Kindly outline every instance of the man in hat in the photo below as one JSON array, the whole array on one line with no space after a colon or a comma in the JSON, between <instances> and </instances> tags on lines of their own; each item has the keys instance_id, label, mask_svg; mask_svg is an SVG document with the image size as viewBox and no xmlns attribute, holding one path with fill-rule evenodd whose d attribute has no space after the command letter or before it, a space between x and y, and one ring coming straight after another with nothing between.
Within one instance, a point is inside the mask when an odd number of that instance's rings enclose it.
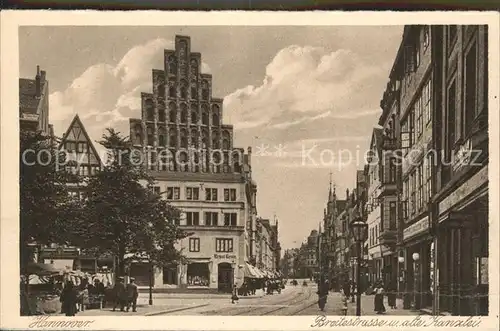
<instances>
[{"instance_id":1,"label":"man in hat","mask_svg":"<svg viewBox=\"0 0 500 331\"><path fill-rule=\"evenodd\" d=\"M127 288L127 313L130 309L130 305L132 305L132 312L136 312L137 301L138 295L138 287L135 283L135 278L131 277L129 282L131 283L127 284L126 290Z\"/></svg>"},{"instance_id":2,"label":"man in hat","mask_svg":"<svg viewBox=\"0 0 500 331\"><path fill-rule=\"evenodd\" d=\"M127 298L127 293L126 288L124 282L124 277L118 277L118 280L114 287L114 292L115 298L114 302L113 311L115 311L118 304L120 307L120 311L125 311L125 305Z\"/></svg>"}]
</instances>

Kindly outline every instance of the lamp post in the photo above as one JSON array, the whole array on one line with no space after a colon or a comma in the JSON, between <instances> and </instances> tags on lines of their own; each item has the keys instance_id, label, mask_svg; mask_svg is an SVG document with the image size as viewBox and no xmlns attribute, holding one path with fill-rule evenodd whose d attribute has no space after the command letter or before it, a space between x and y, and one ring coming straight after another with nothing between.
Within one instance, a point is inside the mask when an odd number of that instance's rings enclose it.
<instances>
[{"instance_id":1,"label":"lamp post","mask_svg":"<svg viewBox=\"0 0 500 331\"><path fill-rule=\"evenodd\" d=\"M417 291L419 272L419 266L418 262L420 257L418 252L416 252L412 254L414 274L413 295L413 307L414 309L418 309L417 302Z\"/></svg>"},{"instance_id":2,"label":"lamp post","mask_svg":"<svg viewBox=\"0 0 500 331\"><path fill-rule=\"evenodd\" d=\"M149 279L149 305L153 305L153 290L152 292L153 286L153 280L154 270L153 263L150 258L150 262Z\"/></svg>"},{"instance_id":3,"label":"lamp post","mask_svg":"<svg viewBox=\"0 0 500 331\"><path fill-rule=\"evenodd\" d=\"M401 288L404 287L404 274L403 265L405 260L403 256L399 256L398 258L399 268L398 267L399 273L399 280L398 278L399 283L398 292L401 293Z\"/></svg>"},{"instance_id":4,"label":"lamp post","mask_svg":"<svg viewBox=\"0 0 500 331\"><path fill-rule=\"evenodd\" d=\"M360 268L361 262L362 246L363 242L367 240L368 234L368 224L358 217L351 225L351 230L353 238L357 244L357 265L356 280L357 286L356 290L357 294L356 310L356 316L361 316L361 297L360 274Z\"/></svg>"}]
</instances>

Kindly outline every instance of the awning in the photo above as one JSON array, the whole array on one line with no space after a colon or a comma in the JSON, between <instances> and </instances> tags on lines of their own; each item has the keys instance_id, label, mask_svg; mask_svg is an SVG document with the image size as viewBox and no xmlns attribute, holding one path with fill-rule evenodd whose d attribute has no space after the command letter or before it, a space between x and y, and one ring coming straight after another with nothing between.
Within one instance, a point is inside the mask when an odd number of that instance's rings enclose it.
<instances>
[{"instance_id":1,"label":"awning","mask_svg":"<svg viewBox=\"0 0 500 331\"><path fill-rule=\"evenodd\" d=\"M33 274L41 276L47 276L60 274L65 270L58 268L52 264L36 263L29 263L27 267L27 273L29 274Z\"/></svg>"},{"instance_id":2,"label":"awning","mask_svg":"<svg viewBox=\"0 0 500 331\"><path fill-rule=\"evenodd\" d=\"M245 263L244 270L244 277L249 278L261 278L258 276L260 276L256 271L254 267L248 263Z\"/></svg>"}]
</instances>

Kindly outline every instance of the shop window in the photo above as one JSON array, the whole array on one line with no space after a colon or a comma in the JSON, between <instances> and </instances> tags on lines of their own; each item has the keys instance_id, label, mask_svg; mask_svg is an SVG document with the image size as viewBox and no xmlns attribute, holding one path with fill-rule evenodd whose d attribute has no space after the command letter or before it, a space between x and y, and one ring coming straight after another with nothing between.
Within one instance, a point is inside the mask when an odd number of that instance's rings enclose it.
<instances>
[{"instance_id":1,"label":"shop window","mask_svg":"<svg viewBox=\"0 0 500 331\"><path fill-rule=\"evenodd\" d=\"M177 280L178 278L177 267L175 266L171 267L163 267L162 273L163 275L163 284L168 285L177 285L178 281Z\"/></svg>"},{"instance_id":2,"label":"shop window","mask_svg":"<svg viewBox=\"0 0 500 331\"><path fill-rule=\"evenodd\" d=\"M214 212L205 212L205 225L208 226L218 226L218 213Z\"/></svg>"},{"instance_id":3,"label":"shop window","mask_svg":"<svg viewBox=\"0 0 500 331\"><path fill-rule=\"evenodd\" d=\"M205 287L209 286L209 279L210 273L208 263L188 263L187 276L188 286L196 286Z\"/></svg>"},{"instance_id":4,"label":"shop window","mask_svg":"<svg viewBox=\"0 0 500 331\"><path fill-rule=\"evenodd\" d=\"M235 213L224 213L224 226L237 226L237 214Z\"/></svg>"},{"instance_id":5,"label":"shop window","mask_svg":"<svg viewBox=\"0 0 500 331\"><path fill-rule=\"evenodd\" d=\"M192 252L200 252L200 238L189 238L189 251Z\"/></svg>"},{"instance_id":6,"label":"shop window","mask_svg":"<svg viewBox=\"0 0 500 331\"><path fill-rule=\"evenodd\" d=\"M231 238L216 238L216 252L227 252L225 253L233 252L233 239Z\"/></svg>"}]
</instances>

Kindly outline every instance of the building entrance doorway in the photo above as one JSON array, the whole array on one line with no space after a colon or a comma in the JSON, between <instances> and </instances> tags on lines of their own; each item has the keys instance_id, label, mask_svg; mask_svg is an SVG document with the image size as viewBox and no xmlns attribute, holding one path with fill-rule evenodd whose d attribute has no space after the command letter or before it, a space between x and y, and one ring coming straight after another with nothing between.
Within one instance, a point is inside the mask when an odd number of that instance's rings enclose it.
<instances>
[{"instance_id":1,"label":"building entrance doorway","mask_svg":"<svg viewBox=\"0 0 500 331\"><path fill-rule=\"evenodd\" d=\"M231 264L227 263L221 263L219 264L218 265L218 290L221 292L231 293L232 290L234 273Z\"/></svg>"}]
</instances>

